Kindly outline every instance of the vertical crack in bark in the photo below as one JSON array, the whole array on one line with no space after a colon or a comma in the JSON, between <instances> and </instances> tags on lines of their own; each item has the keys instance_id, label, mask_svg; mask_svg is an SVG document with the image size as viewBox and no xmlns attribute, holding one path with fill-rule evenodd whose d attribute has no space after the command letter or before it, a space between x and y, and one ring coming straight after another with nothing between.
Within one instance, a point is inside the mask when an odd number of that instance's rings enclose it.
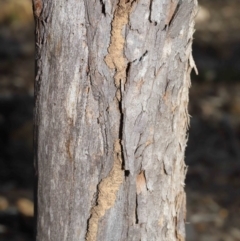
<instances>
[{"instance_id":1,"label":"vertical crack in bark","mask_svg":"<svg viewBox=\"0 0 240 241\"><path fill-rule=\"evenodd\" d=\"M153 0L150 0L149 9L149 15L148 19L151 24L152 22L151 18L152 12L152 6Z\"/></svg>"},{"instance_id":2,"label":"vertical crack in bark","mask_svg":"<svg viewBox=\"0 0 240 241\"><path fill-rule=\"evenodd\" d=\"M99 221L105 214L107 210L114 206L119 189L123 181L124 175L124 170L122 170L123 160L123 154L121 141L122 141L123 118L122 103L122 92L124 89L124 85L126 81L126 72L128 64L126 59L124 56L124 51L125 39L122 34L123 29L128 22L129 16L131 9L132 4L134 0L131 0L127 2L124 0L120 0L115 11L114 16L112 21L112 25L110 45L108 49L108 55L105 57L105 61L108 67L115 70L114 80L116 88L116 100L119 105L119 129L118 138L114 144L114 161L112 169L109 174L106 178L102 179L98 186L98 192L97 205L93 207L91 211L91 215L88 222L88 228L86 236L86 241L96 241L97 237Z\"/></svg>"},{"instance_id":3,"label":"vertical crack in bark","mask_svg":"<svg viewBox=\"0 0 240 241\"><path fill-rule=\"evenodd\" d=\"M106 15L105 6L105 2L104 4L103 0L100 0L100 2L102 6L102 12L105 17Z\"/></svg>"},{"instance_id":4,"label":"vertical crack in bark","mask_svg":"<svg viewBox=\"0 0 240 241\"><path fill-rule=\"evenodd\" d=\"M138 195L136 195L136 199L135 208L135 224L138 224L139 223L138 214Z\"/></svg>"},{"instance_id":5,"label":"vertical crack in bark","mask_svg":"<svg viewBox=\"0 0 240 241\"><path fill-rule=\"evenodd\" d=\"M116 88L117 88L116 93L116 98L119 104L120 119L119 122L119 134L120 144L122 144L123 117L122 100L122 95L126 81L127 77L127 73L130 66L126 59L124 55L124 51L125 39L122 33L125 26L129 20L129 15L131 11L132 5L135 0L125 1L127 0L120 0L115 11L114 16L112 23L111 38L110 45L108 49L108 54L105 58L105 62L110 69L114 69L115 71L114 79ZM124 159L122 153L122 161ZM121 150L123 149L121 145ZM124 167L124 162L123 165Z\"/></svg>"}]
</instances>

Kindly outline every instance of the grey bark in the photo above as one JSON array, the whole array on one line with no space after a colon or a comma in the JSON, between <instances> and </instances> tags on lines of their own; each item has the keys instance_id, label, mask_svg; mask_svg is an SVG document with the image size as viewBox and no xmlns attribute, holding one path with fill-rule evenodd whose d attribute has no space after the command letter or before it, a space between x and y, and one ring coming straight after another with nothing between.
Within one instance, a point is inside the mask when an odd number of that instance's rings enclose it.
<instances>
[{"instance_id":1,"label":"grey bark","mask_svg":"<svg viewBox=\"0 0 240 241\"><path fill-rule=\"evenodd\" d=\"M186 134L189 122L187 107L188 103L188 91L190 84L190 73L194 65L191 53L192 37L194 30L194 19L197 4L196 0L128 0L98 0L94 1L64 0L32 0L36 24L36 64L35 97L35 160L37 179L37 241L48 241L136 241L151 241L160 240L164 241L185 240L185 200L184 183L186 168L184 161L184 153L187 139Z\"/></svg>"}]
</instances>

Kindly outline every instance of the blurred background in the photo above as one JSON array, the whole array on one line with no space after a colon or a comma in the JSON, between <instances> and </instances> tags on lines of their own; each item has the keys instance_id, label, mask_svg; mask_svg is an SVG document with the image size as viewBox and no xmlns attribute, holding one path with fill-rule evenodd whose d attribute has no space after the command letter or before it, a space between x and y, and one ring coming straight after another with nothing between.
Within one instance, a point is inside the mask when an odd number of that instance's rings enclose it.
<instances>
[{"instance_id":1,"label":"blurred background","mask_svg":"<svg viewBox=\"0 0 240 241\"><path fill-rule=\"evenodd\" d=\"M196 22L196 32L194 36L193 53L199 72L198 76L192 73L192 86L190 92L190 98L189 111L192 117L188 145L186 152L186 162L189 167L186 180L187 202L187 241L240 241L240 0L199 0L200 7ZM0 0L0 241L33 241L33 180L34 176L33 165L32 135L34 63L34 24L32 13L31 0Z\"/></svg>"}]
</instances>

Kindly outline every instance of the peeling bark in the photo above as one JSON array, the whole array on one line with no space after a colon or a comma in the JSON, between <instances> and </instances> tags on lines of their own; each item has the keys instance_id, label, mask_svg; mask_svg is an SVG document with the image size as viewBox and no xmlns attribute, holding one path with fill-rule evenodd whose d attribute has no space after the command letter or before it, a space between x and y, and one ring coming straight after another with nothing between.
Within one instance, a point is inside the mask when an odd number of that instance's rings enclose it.
<instances>
[{"instance_id":1,"label":"peeling bark","mask_svg":"<svg viewBox=\"0 0 240 241\"><path fill-rule=\"evenodd\" d=\"M116 0L112 1L100 0L93 1L33 0L33 7L36 25L36 68L35 91L35 162L37 177L37 240L90 241L137 241L142 240L181 241L185 239L185 200L184 183L186 168L184 162L184 153L187 139L186 134L189 123L187 108L191 69L195 67L191 52L192 38L194 31L194 17L196 13L197 0L154 0L150 1L138 0Z\"/></svg>"}]
</instances>

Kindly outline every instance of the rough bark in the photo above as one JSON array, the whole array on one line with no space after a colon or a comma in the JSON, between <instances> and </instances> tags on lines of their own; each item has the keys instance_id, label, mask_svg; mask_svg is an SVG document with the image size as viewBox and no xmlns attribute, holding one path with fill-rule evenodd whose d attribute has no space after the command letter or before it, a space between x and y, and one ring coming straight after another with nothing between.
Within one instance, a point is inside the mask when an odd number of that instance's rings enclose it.
<instances>
[{"instance_id":1,"label":"rough bark","mask_svg":"<svg viewBox=\"0 0 240 241\"><path fill-rule=\"evenodd\" d=\"M186 168L184 161L184 153L186 145L186 132L189 122L187 107L188 103L188 89L190 85L190 73L194 64L191 53L192 37L194 30L194 19L197 4L196 0L111 0L82 1L76 0L33 0L33 6L36 23L36 63L35 98L35 160L38 183L37 194L37 241L51 241L55 240L70 241L149 241L160 240L164 241L185 240L185 200L184 183Z\"/></svg>"}]
</instances>

